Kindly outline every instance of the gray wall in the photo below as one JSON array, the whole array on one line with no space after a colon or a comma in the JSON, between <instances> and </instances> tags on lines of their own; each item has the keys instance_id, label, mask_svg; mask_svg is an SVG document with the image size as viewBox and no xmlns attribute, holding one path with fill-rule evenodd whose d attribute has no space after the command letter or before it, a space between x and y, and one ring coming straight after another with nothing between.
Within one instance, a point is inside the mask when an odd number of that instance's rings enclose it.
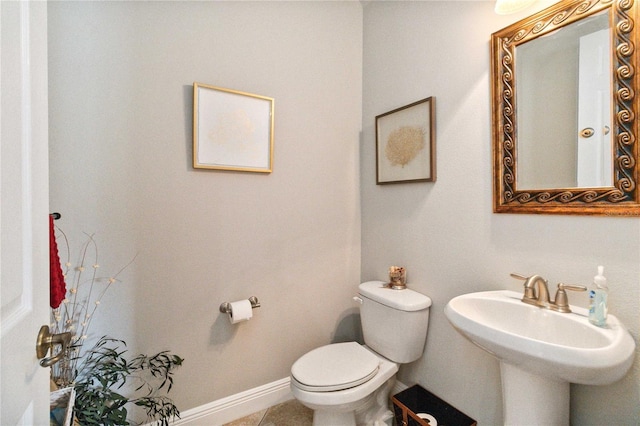
<instances>
[{"instance_id":1,"label":"gray wall","mask_svg":"<svg viewBox=\"0 0 640 426\"><path fill-rule=\"evenodd\" d=\"M553 285L558 282L590 284L599 264L603 264L611 286L610 311L626 324L637 341L640 318L640 221L636 218L622 218L492 214L489 42L491 34L529 13L502 17L494 15L492 2L372 2L364 7L363 142L361 151L362 249L362 280L383 277L389 264L406 266L410 286L433 298L425 357L401 369L399 378L408 384L418 383L455 405L484 425L498 425L502 422L500 374L497 361L458 335L446 320L443 309L449 299L463 293L495 289L521 290L521 283L510 278L508 273L541 274ZM375 186L375 116L428 96L436 96L438 180L434 183ZM637 355L633 370L622 381L606 387L572 386L572 423L576 425L636 425L640 416L640 369ZM584 306L588 303L586 293L571 294L570 302Z\"/></svg>"},{"instance_id":2,"label":"gray wall","mask_svg":"<svg viewBox=\"0 0 640 426\"><path fill-rule=\"evenodd\" d=\"M295 359L312 348L354 335L355 323L348 322L360 277L359 145L361 119L362 13L360 3L182 2L50 2L49 7L49 62L51 126L51 210L63 213L59 223L76 246L83 241L82 231L96 234L100 256L100 273L114 273L137 253L136 261L123 272L122 283L112 288L100 306L92 330L95 336L106 334L127 340L132 352L171 349L187 360L176 376L173 397L182 411L286 377ZM191 168L192 88L193 81L275 97L275 138L274 171L271 175L195 170ZM220 303L254 296L263 304L250 322L233 326L218 311Z\"/></svg>"}]
</instances>

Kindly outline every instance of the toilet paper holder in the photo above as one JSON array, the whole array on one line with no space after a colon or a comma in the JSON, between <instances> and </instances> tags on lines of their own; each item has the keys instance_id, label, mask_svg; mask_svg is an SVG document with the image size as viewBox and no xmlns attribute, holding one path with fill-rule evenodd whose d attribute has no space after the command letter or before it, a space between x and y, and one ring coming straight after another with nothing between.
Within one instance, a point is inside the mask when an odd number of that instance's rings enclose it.
<instances>
[{"instance_id":1,"label":"toilet paper holder","mask_svg":"<svg viewBox=\"0 0 640 426\"><path fill-rule=\"evenodd\" d=\"M227 314L231 314L231 304L228 302L223 302L220 306L220 312ZM259 301L257 297L256 296L252 296L248 299L251 305L252 309L258 308L261 306Z\"/></svg>"}]
</instances>

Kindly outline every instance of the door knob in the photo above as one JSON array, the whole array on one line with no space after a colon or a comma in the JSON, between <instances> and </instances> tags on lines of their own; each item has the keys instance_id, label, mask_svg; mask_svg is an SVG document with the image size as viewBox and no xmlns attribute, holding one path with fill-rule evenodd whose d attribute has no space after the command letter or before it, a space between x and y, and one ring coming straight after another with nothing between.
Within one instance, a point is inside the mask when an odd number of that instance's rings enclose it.
<instances>
[{"instance_id":1,"label":"door knob","mask_svg":"<svg viewBox=\"0 0 640 426\"><path fill-rule=\"evenodd\" d=\"M64 355L71 340L71 333L67 332L58 334L54 334L50 333L49 326L43 325L38 333L36 345L36 354L38 359L40 359L39 364L43 367L48 367L58 362ZM54 356L45 358L50 348L51 350L56 343L62 346L61 350Z\"/></svg>"},{"instance_id":2,"label":"door knob","mask_svg":"<svg viewBox=\"0 0 640 426\"><path fill-rule=\"evenodd\" d=\"M593 128L589 127L587 128L585 128L580 131L580 136L584 138L588 138L594 135L595 132Z\"/></svg>"}]
</instances>

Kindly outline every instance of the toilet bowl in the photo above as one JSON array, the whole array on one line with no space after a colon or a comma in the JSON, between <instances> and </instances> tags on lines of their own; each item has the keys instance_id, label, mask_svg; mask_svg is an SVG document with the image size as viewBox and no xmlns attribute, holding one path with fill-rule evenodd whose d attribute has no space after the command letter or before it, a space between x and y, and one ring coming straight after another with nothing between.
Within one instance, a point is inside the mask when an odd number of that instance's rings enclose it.
<instances>
[{"instance_id":1,"label":"toilet bowl","mask_svg":"<svg viewBox=\"0 0 640 426\"><path fill-rule=\"evenodd\" d=\"M414 361L422 355L426 339L430 299L426 296L408 289L392 290L382 281L371 281L359 285L359 297L353 298L361 303L361 319L365 345L356 342L334 343L317 348L300 357L291 367L291 389L295 398L304 405L314 410L313 426L351 426L362 425L373 426L392 425L393 415L389 408L389 395L395 381L395 376L400 364Z\"/></svg>"},{"instance_id":2,"label":"toilet bowl","mask_svg":"<svg viewBox=\"0 0 640 426\"><path fill-rule=\"evenodd\" d=\"M327 345L314 350L301 357L292 367L291 386L294 397L304 405L314 410L314 425L353 426L360 424L381 424L387 419L391 419L392 415L388 408L389 393L394 383L398 365L377 354L366 347L354 342ZM328 370L324 367L334 362L344 368ZM321 356L322 362L318 363Z\"/></svg>"}]
</instances>

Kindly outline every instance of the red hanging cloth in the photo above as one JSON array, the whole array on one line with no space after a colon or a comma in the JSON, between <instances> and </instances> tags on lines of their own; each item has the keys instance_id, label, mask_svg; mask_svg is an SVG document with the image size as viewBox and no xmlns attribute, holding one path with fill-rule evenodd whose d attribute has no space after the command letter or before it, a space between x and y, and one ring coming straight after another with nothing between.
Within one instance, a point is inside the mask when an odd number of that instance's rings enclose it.
<instances>
[{"instance_id":1,"label":"red hanging cloth","mask_svg":"<svg viewBox=\"0 0 640 426\"><path fill-rule=\"evenodd\" d=\"M53 215L49 215L50 239L50 305L53 309L58 308L65 297L66 291L66 286L60 262L56 239L55 238L54 220Z\"/></svg>"}]
</instances>

